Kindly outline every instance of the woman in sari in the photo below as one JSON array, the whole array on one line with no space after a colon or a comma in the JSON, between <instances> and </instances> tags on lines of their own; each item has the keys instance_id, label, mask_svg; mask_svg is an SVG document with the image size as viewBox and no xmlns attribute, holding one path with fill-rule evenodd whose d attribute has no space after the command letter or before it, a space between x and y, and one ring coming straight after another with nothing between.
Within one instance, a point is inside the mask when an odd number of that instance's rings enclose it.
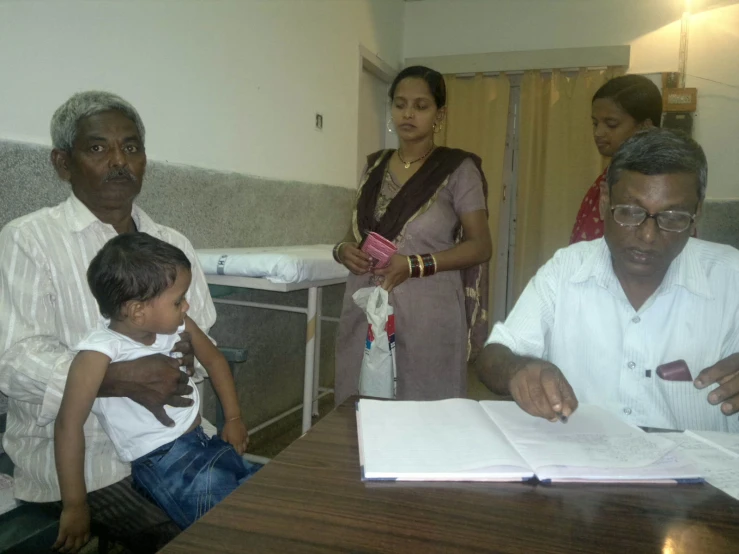
<instances>
[{"instance_id":1,"label":"woman in sari","mask_svg":"<svg viewBox=\"0 0 739 554\"><path fill-rule=\"evenodd\" d=\"M596 146L603 157L611 158L621 145L637 131L660 126L662 111L662 96L657 86L646 77L639 75L625 75L608 80L595 94L592 103L593 134ZM586 240L594 240L603 236L604 223L599 212L600 189L606 182L607 167L587 192L582 202L570 239L570 244Z\"/></svg>"},{"instance_id":2,"label":"woman in sari","mask_svg":"<svg viewBox=\"0 0 739 554\"><path fill-rule=\"evenodd\" d=\"M487 305L480 291L487 291L487 264L492 250L486 212L486 185L478 156L461 150L434 146L434 135L441 127L445 116L446 90L442 75L426 67L415 66L404 69L392 83L389 93L392 104L392 122L399 137L399 149L371 153L361 179L349 234L334 249L335 258L350 270L339 327L336 351L335 400L338 404L357 392L368 324L365 314L354 302L352 296L358 289L380 285L387 291L395 314L397 381L396 398L426 400L465 396L468 353L478 350L487 335ZM372 269L369 257L359 247L370 232L376 232L394 243L398 250L385 269Z\"/></svg>"}]
</instances>

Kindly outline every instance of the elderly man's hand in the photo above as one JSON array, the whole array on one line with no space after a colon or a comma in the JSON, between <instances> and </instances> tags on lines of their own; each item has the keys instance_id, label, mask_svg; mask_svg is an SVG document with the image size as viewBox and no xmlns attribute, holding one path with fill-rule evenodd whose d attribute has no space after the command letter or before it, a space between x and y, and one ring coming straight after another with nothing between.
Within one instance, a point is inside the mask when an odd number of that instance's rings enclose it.
<instances>
[{"instance_id":1,"label":"elderly man's hand","mask_svg":"<svg viewBox=\"0 0 739 554\"><path fill-rule=\"evenodd\" d=\"M188 385L188 375L179 369L182 361L162 354L157 354L130 361L110 364L100 388L98 396L119 397L127 397L149 410L162 424L172 427L174 423L164 410L164 405L182 407L191 406L194 400L183 397L192 393L192 387Z\"/></svg>"},{"instance_id":2,"label":"elderly man's hand","mask_svg":"<svg viewBox=\"0 0 739 554\"><path fill-rule=\"evenodd\" d=\"M578 408L578 401L572 388L560 370L554 365L548 362L532 359L515 371L510 379L509 390L517 404L525 411L531 415L544 418L553 421L558 421L562 417L567 418Z\"/></svg>"},{"instance_id":3,"label":"elderly man's hand","mask_svg":"<svg viewBox=\"0 0 739 554\"><path fill-rule=\"evenodd\" d=\"M720 408L723 413L728 416L739 412L739 353L735 353L700 372L694 383L697 388L701 389L718 382L720 386L711 392L708 396L708 400L711 404L716 405L721 404Z\"/></svg>"},{"instance_id":4,"label":"elderly man's hand","mask_svg":"<svg viewBox=\"0 0 739 554\"><path fill-rule=\"evenodd\" d=\"M185 366L188 376L192 376L194 373L194 354L191 342L191 337L189 332L184 331L179 335L181 340L174 345L172 352L179 353L182 355L180 359L180 366Z\"/></svg>"}]
</instances>

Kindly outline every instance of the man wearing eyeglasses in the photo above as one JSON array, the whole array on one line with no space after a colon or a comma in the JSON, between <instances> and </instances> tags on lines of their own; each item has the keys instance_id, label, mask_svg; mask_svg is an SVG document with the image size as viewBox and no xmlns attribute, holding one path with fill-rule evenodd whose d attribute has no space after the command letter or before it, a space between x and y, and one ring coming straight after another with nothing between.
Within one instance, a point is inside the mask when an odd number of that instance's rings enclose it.
<instances>
[{"instance_id":1,"label":"man wearing eyeglasses","mask_svg":"<svg viewBox=\"0 0 739 554\"><path fill-rule=\"evenodd\" d=\"M496 393L512 396L521 408L533 415L554 421L566 419L581 402L598 405L637 425L670 429L688 429L739 432L739 301L739 251L731 247L690 238L706 192L707 164L702 148L691 139L661 128L634 135L615 153L601 192L600 210L605 222L604 238L576 244L557 252L529 283L505 322L497 322L477 365L481 380Z\"/></svg>"}]
</instances>

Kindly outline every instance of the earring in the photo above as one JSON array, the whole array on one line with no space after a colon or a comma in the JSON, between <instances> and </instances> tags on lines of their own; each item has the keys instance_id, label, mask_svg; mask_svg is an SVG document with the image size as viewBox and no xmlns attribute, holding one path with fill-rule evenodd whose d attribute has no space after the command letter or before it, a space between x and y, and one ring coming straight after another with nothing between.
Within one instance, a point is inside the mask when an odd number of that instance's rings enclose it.
<instances>
[{"instance_id":1,"label":"earring","mask_svg":"<svg viewBox=\"0 0 739 554\"><path fill-rule=\"evenodd\" d=\"M387 130L389 133L394 134L396 131L393 125L392 117L390 117L387 122Z\"/></svg>"},{"instance_id":2,"label":"earring","mask_svg":"<svg viewBox=\"0 0 739 554\"><path fill-rule=\"evenodd\" d=\"M438 133L441 132L442 128L442 123L433 122L433 131L434 133Z\"/></svg>"}]
</instances>

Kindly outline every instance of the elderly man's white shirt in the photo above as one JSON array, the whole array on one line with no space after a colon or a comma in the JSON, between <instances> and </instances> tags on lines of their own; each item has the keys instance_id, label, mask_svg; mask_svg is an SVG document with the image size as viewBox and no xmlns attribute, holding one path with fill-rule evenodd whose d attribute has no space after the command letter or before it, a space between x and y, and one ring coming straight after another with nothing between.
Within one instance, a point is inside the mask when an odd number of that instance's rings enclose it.
<instances>
[{"instance_id":1,"label":"elderly man's white shirt","mask_svg":"<svg viewBox=\"0 0 739 554\"><path fill-rule=\"evenodd\" d=\"M9 397L8 421L3 446L15 463L15 493L17 498L37 503L60 499L53 449L53 424L59 409L69 367L74 354L70 349L97 327L100 321L99 309L87 285L86 272L90 261L106 242L117 234L113 227L100 221L72 194L66 201L52 208L45 208L10 222L0 231L0 390ZM187 296L190 306L189 315L206 334L215 321L216 314L203 273L191 244L184 236L172 229L155 223L136 205L131 213L137 229L179 247L192 263L192 282ZM85 479L89 492L119 481L130 473L129 464L120 461L109 439L95 417L91 416L86 423Z\"/></svg>"}]
</instances>

